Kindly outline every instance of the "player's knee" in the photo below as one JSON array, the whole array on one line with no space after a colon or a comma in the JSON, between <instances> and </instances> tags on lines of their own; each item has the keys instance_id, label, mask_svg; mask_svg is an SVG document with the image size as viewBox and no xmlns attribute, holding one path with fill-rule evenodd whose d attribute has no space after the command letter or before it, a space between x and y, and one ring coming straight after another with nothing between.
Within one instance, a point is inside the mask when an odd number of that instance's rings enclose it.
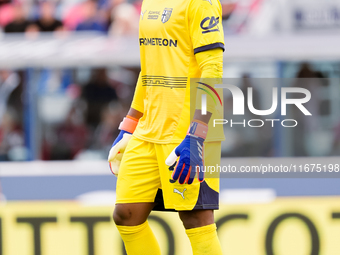
<instances>
[{"instance_id":1,"label":"player's knee","mask_svg":"<svg viewBox=\"0 0 340 255\"><path fill-rule=\"evenodd\" d=\"M213 224L214 222L213 212L210 210L195 210L191 211L183 211L179 212L179 216L183 224L186 229L201 227L206 225Z\"/></svg>"},{"instance_id":2,"label":"player's knee","mask_svg":"<svg viewBox=\"0 0 340 255\"><path fill-rule=\"evenodd\" d=\"M128 225L128 224L132 217L132 211L127 207L123 205L116 205L116 206L113 213L113 219L116 225Z\"/></svg>"},{"instance_id":3,"label":"player's knee","mask_svg":"<svg viewBox=\"0 0 340 255\"><path fill-rule=\"evenodd\" d=\"M200 225L199 223L200 219L195 213L189 212L181 212L180 211L179 216L185 227L186 228L192 228L198 226L196 225Z\"/></svg>"}]
</instances>

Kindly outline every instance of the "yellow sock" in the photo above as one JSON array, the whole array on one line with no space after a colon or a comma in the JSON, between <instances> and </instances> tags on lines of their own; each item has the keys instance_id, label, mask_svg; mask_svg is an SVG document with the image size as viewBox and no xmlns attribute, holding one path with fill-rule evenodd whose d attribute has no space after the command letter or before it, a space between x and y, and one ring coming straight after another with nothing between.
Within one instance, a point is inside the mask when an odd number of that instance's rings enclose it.
<instances>
[{"instance_id":1,"label":"yellow sock","mask_svg":"<svg viewBox=\"0 0 340 255\"><path fill-rule=\"evenodd\" d=\"M193 252L193 255L223 255L220 243L218 239L216 230L216 226L217 225L213 224L205 226L196 228L188 229L187 228L186 233L190 240Z\"/></svg>"},{"instance_id":2,"label":"yellow sock","mask_svg":"<svg viewBox=\"0 0 340 255\"><path fill-rule=\"evenodd\" d=\"M147 221L142 224L137 226L122 226L116 225L119 232L124 242L126 251L128 255L159 255L161 254L159 245Z\"/></svg>"}]
</instances>

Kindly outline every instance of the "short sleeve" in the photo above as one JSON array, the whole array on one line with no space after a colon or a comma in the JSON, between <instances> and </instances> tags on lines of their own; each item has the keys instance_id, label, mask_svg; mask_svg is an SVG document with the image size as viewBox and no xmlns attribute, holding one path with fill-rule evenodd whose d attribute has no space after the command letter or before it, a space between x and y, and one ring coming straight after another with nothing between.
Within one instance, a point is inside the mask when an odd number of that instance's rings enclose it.
<instances>
[{"instance_id":1,"label":"short sleeve","mask_svg":"<svg viewBox=\"0 0 340 255\"><path fill-rule=\"evenodd\" d=\"M133 100L131 105L131 109L132 108L138 111L143 113L144 111L144 89L142 85L142 79L141 74L140 72L138 79L134 95Z\"/></svg>"},{"instance_id":2,"label":"short sleeve","mask_svg":"<svg viewBox=\"0 0 340 255\"><path fill-rule=\"evenodd\" d=\"M194 51L194 54L204 51L212 49L220 48L224 50L224 34L222 24L222 9L219 0L192 0L190 4L189 3L187 18L188 16L189 29Z\"/></svg>"}]
</instances>

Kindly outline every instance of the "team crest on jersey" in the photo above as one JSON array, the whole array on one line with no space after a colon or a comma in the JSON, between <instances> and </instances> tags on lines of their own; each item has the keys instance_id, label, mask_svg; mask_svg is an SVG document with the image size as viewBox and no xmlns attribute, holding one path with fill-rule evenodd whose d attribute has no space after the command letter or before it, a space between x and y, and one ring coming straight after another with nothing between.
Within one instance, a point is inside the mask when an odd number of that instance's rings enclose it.
<instances>
[{"instance_id":1,"label":"team crest on jersey","mask_svg":"<svg viewBox=\"0 0 340 255\"><path fill-rule=\"evenodd\" d=\"M171 8L165 8L162 14L162 15L161 19L162 23L165 23L170 19L172 12L173 9Z\"/></svg>"}]
</instances>

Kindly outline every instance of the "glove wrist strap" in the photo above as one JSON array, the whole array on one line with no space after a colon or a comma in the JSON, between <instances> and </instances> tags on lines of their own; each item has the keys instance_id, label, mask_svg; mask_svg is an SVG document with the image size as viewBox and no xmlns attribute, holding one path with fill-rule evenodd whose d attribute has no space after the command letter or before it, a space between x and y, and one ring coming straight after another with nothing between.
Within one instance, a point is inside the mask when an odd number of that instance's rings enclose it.
<instances>
[{"instance_id":1,"label":"glove wrist strap","mask_svg":"<svg viewBox=\"0 0 340 255\"><path fill-rule=\"evenodd\" d=\"M196 120L194 120L191 124L188 131L187 135L194 136L192 137L197 137L201 138L205 140L208 132L208 125L200 121Z\"/></svg>"},{"instance_id":2,"label":"glove wrist strap","mask_svg":"<svg viewBox=\"0 0 340 255\"><path fill-rule=\"evenodd\" d=\"M123 130L132 134L135 130L137 126L138 122L138 119L136 119L130 116L126 116L120 124L119 126L119 130Z\"/></svg>"}]
</instances>

